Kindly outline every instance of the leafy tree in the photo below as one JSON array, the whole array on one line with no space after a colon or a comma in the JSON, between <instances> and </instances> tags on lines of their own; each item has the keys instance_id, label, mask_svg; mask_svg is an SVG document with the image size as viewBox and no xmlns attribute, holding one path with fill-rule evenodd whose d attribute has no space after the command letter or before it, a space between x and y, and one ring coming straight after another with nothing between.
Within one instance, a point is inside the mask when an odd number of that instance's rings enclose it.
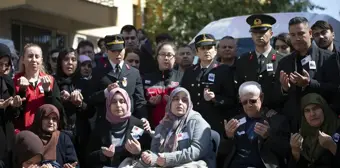
<instances>
[{"instance_id":1,"label":"leafy tree","mask_svg":"<svg viewBox=\"0 0 340 168\"><path fill-rule=\"evenodd\" d=\"M212 21L217 20L222 18L259 13L295 12L300 12L315 8L322 9L322 7L314 5L310 0L147 0L147 12L148 14L146 20L145 29L148 33L151 39L154 39L156 34L169 32L174 37L177 43L188 43L204 26Z\"/></svg>"}]
</instances>

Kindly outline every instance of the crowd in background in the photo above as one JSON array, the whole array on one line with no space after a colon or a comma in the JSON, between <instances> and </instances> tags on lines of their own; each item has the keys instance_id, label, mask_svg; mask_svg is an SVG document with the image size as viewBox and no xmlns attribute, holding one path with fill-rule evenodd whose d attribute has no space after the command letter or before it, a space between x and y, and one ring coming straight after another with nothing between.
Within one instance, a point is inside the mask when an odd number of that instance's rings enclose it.
<instances>
[{"instance_id":1,"label":"crowd in background","mask_svg":"<svg viewBox=\"0 0 340 168\"><path fill-rule=\"evenodd\" d=\"M306 18L298 17L292 18L287 26L289 31L274 37L272 27L276 21L272 16L262 14L249 16L246 21L250 26L250 32L256 49L237 56L237 39L227 35L218 41L210 34L201 34L195 37L193 46L175 42L169 33L160 34L155 38L156 48L143 30L130 25L124 26L119 34L106 36L94 44L86 40L79 42L77 48L54 49L44 54L38 44L26 44L15 69L9 48L5 44L0 44L0 80L1 84L0 101L0 167L29 168L44 167L48 168L103 167L177 167L272 168L276 167L323 168L331 168L340 167L340 150L339 146L340 131L340 53L333 43L335 35L331 25L321 20L311 25ZM95 54L95 47L101 48L99 52ZM193 64L195 57L200 58L197 63ZM47 59L43 59L45 54L49 54Z\"/></svg>"}]
</instances>

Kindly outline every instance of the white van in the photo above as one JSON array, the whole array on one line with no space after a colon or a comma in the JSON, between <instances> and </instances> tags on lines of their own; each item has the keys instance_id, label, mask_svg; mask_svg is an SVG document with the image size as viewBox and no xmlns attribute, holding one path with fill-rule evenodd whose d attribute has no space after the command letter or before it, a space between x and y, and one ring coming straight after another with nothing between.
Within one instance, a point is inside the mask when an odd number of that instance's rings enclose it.
<instances>
[{"instance_id":1,"label":"white van","mask_svg":"<svg viewBox=\"0 0 340 168\"><path fill-rule=\"evenodd\" d=\"M238 55L249 51L254 50L254 45L249 31L251 27L246 23L246 19L249 15L245 16L239 16L226 18L211 22L202 29L195 37L200 34L207 33L214 35L215 39L219 40L225 36L231 36L238 39ZM288 24L290 19L294 17L299 16L307 18L311 27L317 20L322 20L326 21L332 25L336 36L334 42L338 49L340 46L340 21L339 21L328 15L322 14L309 13L305 12L306 13L300 13L295 12L291 13L271 13L267 14L274 17L277 21L273 26L273 35L275 36L281 33L288 32ZM195 41L193 40L189 43L191 44Z\"/></svg>"}]
</instances>

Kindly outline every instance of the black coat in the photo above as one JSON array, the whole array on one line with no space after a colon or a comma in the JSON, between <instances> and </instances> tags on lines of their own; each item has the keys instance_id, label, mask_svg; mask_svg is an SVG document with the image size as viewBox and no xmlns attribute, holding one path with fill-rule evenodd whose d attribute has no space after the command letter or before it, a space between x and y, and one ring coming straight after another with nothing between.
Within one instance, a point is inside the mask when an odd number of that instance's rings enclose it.
<instances>
[{"instance_id":1,"label":"black coat","mask_svg":"<svg viewBox=\"0 0 340 168\"><path fill-rule=\"evenodd\" d=\"M264 109L264 114L261 118L269 123L270 127L269 135L267 139L264 139L260 136L258 136L258 143L257 147L259 151L263 164L268 168L278 168L287 167L287 163L286 161L289 154L290 149L289 142L290 133L287 120L284 116L277 113L272 116L268 116L265 114L269 111L266 109ZM227 168L231 165L232 160L236 153L236 145L243 145L239 143L238 138L242 138L245 134L241 136L236 136L232 139L227 139L233 143L231 153L227 156L224 167ZM245 127L245 123L239 126L235 133L245 131L246 133ZM235 116L234 119L242 119L246 115L242 114L241 115Z\"/></svg>"},{"instance_id":2,"label":"black coat","mask_svg":"<svg viewBox=\"0 0 340 168\"><path fill-rule=\"evenodd\" d=\"M138 118L147 118L147 114L146 101L144 97L144 94L142 80L138 70L135 68L128 65L124 63L120 73L118 77L113 73L113 69L109 61L106 58L106 62L103 66L99 66L94 69L91 81L91 85L92 93L88 101L92 103L97 109L97 122L106 114L101 113L106 111L105 106L105 96L104 91L108 85L113 83L118 82L120 88L123 88L128 94L131 100L132 109L133 115Z\"/></svg>"},{"instance_id":3,"label":"black coat","mask_svg":"<svg viewBox=\"0 0 340 168\"><path fill-rule=\"evenodd\" d=\"M321 49L315 46L314 46L309 50L309 54L314 62L315 60L316 69L310 69L308 62L303 68L309 73L310 79L310 84L304 89L293 84L291 84L291 88L287 91L289 92L284 94L281 88L281 84L279 78L281 70L288 74L292 73L296 71L301 74L302 74L296 67L296 61L297 53L293 53L285 57L280 61L276 71L276 75L278 78L275 82L275 94L276 96L272 98L281 105L281 112L288 117L290 121L291 131L297 132L300 126L301 114L300 101L302 97L306 94L313 92L317 92L322 89L315 87L318 82L318 80L322 74L322 69L324 68L324 64L332 54L332 53L326 50ZM327 90L325 88L322 90Z\"/></svg>"},{"instance_id":4,"label":"black coat","mask_svg":"<svg viewBox=\"0 0 340 168\"><path fill-rule=\"evenodd\" d=\"M340 61L340 52L336 51L333 55L330 56L328 60L326 60L322 69L322 72L320 76L319 74L318 81L314 83L314 87L316 88L320 88L320 91L319 91L322 95L329 103L333 110L334 111L338 112L339 115L340 111Z\"/></svg>"},{"instance_id":5,"label":"black coat","mask_svg":"<svg viewBox=\"0 0 340 168\"><path fill-rule=\"evenodd\" d=\"M5 109L0 109L0 162L0 168L5 167L10 167L12 146L14 141L14 127L13 122L14 118L18 117L19 115L19 110L10 106ZM0 77L0 84L1 88L0 93L0 99L6 100L10 97L15 95L15 93L13 81L9 76L4 76ZM6 85L7 89L6 90L2 89L6 87L2 86L2 81L4 81Z\"/></svg>"},{"instance_id":6,"label":"black coat","mask_svg":"<svg viewBox=\"0 0 340 168\"><path fill-rule=\"evenodd\" d=\"M67 163L69 163L71 164L75 162L78 162L77 155L73 144L69 135L61 131L59 137L57 147L57 163L61 165L62 166Z\"/></svg>"},{"instance_id":7,"label":"black coat","mask_svg":"<svg viewBox=\"0 0 340 168\"><path fill-rule=\"evenodd\" d=\"M120 152L116 152L111 160L103 155L100 147L108 147L112 144L111 135L110 131L112 126L107 120L103 120L98 124L97 124L91 136L90 141L88 148L88 162L87 166L91 168L97 168L105 166L114 167L119 165L125 158L130 157L134 157L138 159L139 155L134 155L128 152L125 148ZM131 135L134 126L138 127L143 129L143 122L135 117L131 116L127 124L127 127L125 131L125 136L123 142L123 146L129 138L130 141L133 139ZM150 135L144 131L143 135L140 137L139 141L141 145L142 151L145 150L150 149L151 139ZM105 159L101 159L103 156Z\"/></svg>"},{"instance_id":8,"label":"black coat","mask_svg":"<svg viewBox=\"0 0 340 168\"><path fill-rule=\"evenodd\" d=\"M263 106L269 108L277 110L278 102L275 102L273 98L277 95L274 94L274 84L278 77L275 73L279 63L283 56L279 54L276 50L272 49L265 60L264 66L265 65L272 63L273 67L273 71L267 71L266 67L260 68L260 64L258 63L258 59L255 51L250 52L242 55L236 61L235 81L237 82L237 90L241 84L247 81L255 81L259 83L265 96L264 97Z\"/></svg>"},{"instance_id":9,"label":"black coat","mask_svg":"<svg viewBox=\"0 0 340 168\"><path fill-rule=\"evenodd\" d=\"M289 161L289 168L336 168L340 167L340 159L339 161L340 155L340 133L340 129L339 127L334 135L331 135L334 141L337 145L337 150L335 155L332 154L328 149L324 149L323 154L316 160L314 160L314 163L309 162L308 160L303 157L303 155L300 155L300 157L299 161L295 161L292 155Z\"/></svg>"},{"instance_id":10,"label":"black coat","mask_svg":"<svg viewBox=\"0 0 340 168\"><path fill-rule=\"evenodd\" d=\"M223 119L227 118L228 114L228 111L223 111L229 108L229 110L233 108L236 104L234 88L232 77L228 77L229 72L228 67L224 66L219 67L216 61L213 61L210 65L205 71L206 72L202 73L200 64L198 64L187 69L184 74L181 82L181 86L185 88L189 91L193 105L193 109L201 114L205 120L209 123L212 129L220 133L223 133ZM215 93L215 99L209 102L204 99L204 89L208 88Z\"/></svg>"}]
</instances>

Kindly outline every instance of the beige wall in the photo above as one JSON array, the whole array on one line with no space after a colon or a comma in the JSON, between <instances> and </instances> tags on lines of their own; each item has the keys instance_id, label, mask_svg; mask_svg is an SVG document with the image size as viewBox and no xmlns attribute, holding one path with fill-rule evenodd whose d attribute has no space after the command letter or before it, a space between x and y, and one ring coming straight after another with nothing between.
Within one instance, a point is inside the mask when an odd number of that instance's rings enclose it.
<instances>
[{"instance_id":1,"label":"beige wall","mask_svg":"<svg viewBox=\"0 0 340 168\"><path fill-rule=\"evenodd\" d=\"M65 17L82 22L93 24L99 26L116 26L117 7L108 7L89 2L82 0L1 0L0 9L14 8L18 8L22 7L29 8L36 10L42 11L45 13L49 13Z\"/></svg>"},{"instance_id":2,"label":"beige wall","mask_svg":"<svg viewBox=\"0 0 340 168\"><path fill-rule=\"evenodd\" d=\"M78 30L91 28L97 26L88 24L57 16L53 15L30 10L26 9L13 9L15 10L0 11L0 37L11 39L11 24L14 22L22 23L30 25L35 25L39 27L57 31L66 34L68 38L67 44L72 45L73 39L75 34Z\"/></svg>"}]
</instances>

